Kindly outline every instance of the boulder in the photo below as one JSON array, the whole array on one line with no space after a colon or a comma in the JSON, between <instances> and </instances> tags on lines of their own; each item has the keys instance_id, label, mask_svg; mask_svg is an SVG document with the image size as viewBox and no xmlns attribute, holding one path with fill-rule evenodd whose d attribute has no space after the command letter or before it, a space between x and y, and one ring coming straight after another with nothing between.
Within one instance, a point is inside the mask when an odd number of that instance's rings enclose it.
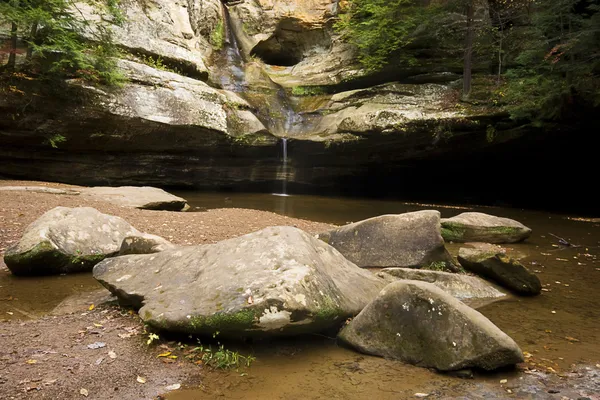
<instances>
[{"instance_id":1,"label":"boulder","mask_svg":"<svg viewBox=\"0 0 600 400\"><path fill-rule=\"evenodd\" d=\"M346 260L338 251L297 228L289 227L272 227L243 236L210 245L184 247L151 255L124 256L106 260L94 267L94 277L119 298L120 302L139 309L139 314L144 322L158 329L194 334L212 334L217 331L224 337L260 337L317 332L341 323L345 319L356 314L375 297L384 285L383 281Z\"/></svg>"},{"instance_id":2,"label":"boulder","mask_svg":"<svg viewBox=\"0 0 600 400\"><path fill-rule=\"evenodd\" d=\"M528 238L531 234L532 230L519 222L514 220L476 212L467 212L448 219L442 219L442 235L446 241L463 242L508 243L514 243L522 241Z\"/></svg>"},{"instance_id":3,"label":"boulder","mask_svg":"<svg viewBox=\"0 0 600 400\"><path fill-rule=\"evenodd\" d=\"M123 239L119 252L119 255L146 254L150 254L172 249L177 247L165 239L155 235L145 234L142 236L129 236Z\"/></svg>"},{"instance_id":4,"label":"boulder","mask_svg":"<svg viewBox=\"0 0 600 400\"><path fill-rule=\"evenodd\" d=\"M82 189L82 194L91 198L110 202L117 205L141 209L154 210L158 210L181 211L189 207L186 200L180 197L175 196L161 189L153 187L142 187L125 186L121 187L94 187Z\"/></svg>"},{"instance_id":5,"label":"boulder","mask_svg":"<svg viewBox=\"0 0 600 400\"><path fill-rule=\"evenodd\" d=\"M434 263L442 263L446 266L452 268L453 264L452 259L445 247L444 242L440 234L440 212L431 210L394 215L385 215L361 221L319 234L318 238L334 247L343 254L346 258L360 267L375 267L379 268L398 267L419 268L428 266Z\"/></svg>"},{"instance_id":6,"label":"boulder","mask_svg":"<svg viewBox=\"0 0 600 400\"><path fill-rule=\"evenodd\" d=\"M42 275L90 271L94 265L106 258L116 255L120 249L125 237L148 237L166 244L167 240L140 232L123 219L115 216L107 215L89 207L75 208L57 207L47 212L27 227L23 236L15 245L6 250L3 260L14 275Z\"/></svg>"},{"instance_id":7,"label":"boulder","mask_svg":"<svg viewBox=\"0 0 600 400\"><path fill-rule=\"evenodd\" d=\"M21 192L29 192L49 194L68 195L79 195L81 192L71 189L65 189L53 188L41 186L0 186L0 191Z\"/></svg>"},{"instance_id":8,"label":"boulder","mask_svg":"<svg viewBox=\"0 0 600 400\"><path fill-rule=\"evenodd\" d=\"M541 291L541 283L538 277L519 262L508 256L497 246L481 243L470 244L471 248L460 248L458 258L460 263L465 269L495 282L519 294L526 295L538 295Z\"/></svg>"},{"instance_id":9,"label":"boulder","mask_svg":"<svg viewBox=\"0 0 600 400\"><path fill-rule=\"evenodd\" d=\"M411 280L428 282L433 284L454 297L472 306L476 304L481 307L484 304L488 304L490 300L498 299L507 296L480 278L464 274L449 273L445 272L428 270L418 270L406 268L387 268L380 271L377 275L389 282L400 280Z\"/></svg>"},{"instance_id":10,"label":"boulder","mask_svg":"<svg viewBox=\"0 0 600 400\"><path fill-rule=\"evenodd\" d=\"M442 371L451 371L469 368L478 368L490 370L522 362L523 356L517 344L483 315L469 307L434 285L429 283L414 281L397 281L386 286L375 300L362 310L360 314L342 329L338 337L346 343L364 353L400 360L418 366L432 368Z\"/></svg>"}]
</instances>

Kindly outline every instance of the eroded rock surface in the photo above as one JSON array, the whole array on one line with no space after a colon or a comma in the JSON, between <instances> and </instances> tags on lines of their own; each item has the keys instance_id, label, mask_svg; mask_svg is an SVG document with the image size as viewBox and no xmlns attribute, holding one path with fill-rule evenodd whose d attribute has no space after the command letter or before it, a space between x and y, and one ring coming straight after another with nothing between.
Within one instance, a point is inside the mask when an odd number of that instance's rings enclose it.
<instances>
[{"instance_id":1,"label":"eroded rock surface","mask_svg":"<svg viewBox=\"0 0 600 400\"><path fill-rule=\"evenodd\" d=\"M285 335L319 331L331 327L356 314L385 286L383 281L346 260L337 250L296 228L288 227L271 227L260 231L212 245L186 247L150 255L126 256L106 260L94 268L94 277L118 297L121 302L139 308L139 316L151 326L165 330L198 334L211 334L218 330L221 335L232 337Z\"/></svg>"},{"instance_id":2,"label":"eroded rock surface","mask_svg":"<svg viewBox=\"0 0 600 400\"><path fill-rule=\"evenodd\" d=\"M471 306L477 304L478 306L506 296L506 295L492 286L482 279L470 275L420 269L398 268L385 268L376 274L389 282L400 280L410 280L421 281L431 283L458 299Z\"/></svg>"},{"instance_id":3,"label":"eroded rock surface","mask_svg":"<svg viewBox=\"0 0 600 400\"><path fill-rule=\"evenodd\" d=\"M450 371L468 368L479 368L490 370L518 363L523 361L523 355L517 344L483 315L469 307L434 285L429 283L414 281L399 281L390 284L384 288L376 299L361 311L359 315L343 328L338 337L353 347L364 353L401 360L405 362L423 367L435 368L441 371Z\"/></svg>"}]
</instances>

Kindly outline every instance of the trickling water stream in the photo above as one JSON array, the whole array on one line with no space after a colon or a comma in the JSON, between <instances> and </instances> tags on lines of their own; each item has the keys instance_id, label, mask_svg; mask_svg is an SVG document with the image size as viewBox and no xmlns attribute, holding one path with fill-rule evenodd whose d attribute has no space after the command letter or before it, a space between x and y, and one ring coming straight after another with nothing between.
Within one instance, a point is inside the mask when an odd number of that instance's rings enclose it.
<instances>
[{"instance_id":1,"label":"trickling water stream","mask_svg":"<svg viewBox=\"0 0 600 400\"><path fill-rule=\"evenodd\" d=\"M282 138L282 165L281 169L278 174L278 178L282 183L281 193L274 193L275 196L285 197L289 196L287 192L288 170L288 161L287 138Z\"/></svg>"},{"instance_id":2,"label":"trickling water stream","mask_svg":"<svg viewBox=\"0 0 600 400\"><path fill-rule=\"evenodd\" d=\"M224 89L237 93L253 107L256 115L269 131L275 135L285 137L300 133L304 127L304 117L299 113L295 111L285 89L271 80L269 76L264 70L260 62L245 58L240 49L231 15L227 5L222 4L225 35L223 48L216 56L214 63L216 67L213 71L213 80Z\"/></svg>"}]
</instances>

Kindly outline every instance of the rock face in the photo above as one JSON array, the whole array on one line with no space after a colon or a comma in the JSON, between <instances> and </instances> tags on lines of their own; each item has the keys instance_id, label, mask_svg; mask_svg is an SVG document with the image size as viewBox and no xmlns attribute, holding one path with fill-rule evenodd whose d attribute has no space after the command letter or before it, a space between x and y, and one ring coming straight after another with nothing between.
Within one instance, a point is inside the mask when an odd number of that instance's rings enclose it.
<instances>
[{"instance_id":1,"label":"rock face","mask_svg":"<svg viewBox=\"0 0 600 400\"><path fill-rule=\"evenodd\" d=\"M181 211L189 207L185 199L175 196L161 189L152 187L94 187L81 190L83 195L110 202L114 204L141 209L156 210Z\"/></svg>"},{"instance_id":2,"label":"rock face","mask_svg":"<svg viewBox=\"0 0 600 400\"><path fill-rule=\"evenodd\" d=\"M160 237L143 233L137 230L124 220L118 217L103 214L96 210L88 207L76 208L57 207L45 213L28 227L20 241L5 252L4 261L14 275L41 275L90 271L93 266L107 257L111 257L119 252L124 238L129 237L147 238L167 246L168 242Z\"/></svg>"},{"instance_id":3,"label":"rock face","mask_svg":"<svg viewBox=\"0 0 600 400\"><path fill-rule=\"evenodd\" d=\"M490 370L522 362L523 356L517 344L484 316L430 283L411 281L399 281L390 284L384 288L376 299L361 311L359 315L343 328L338 337L343 341L364 353L401 360L405 362L423 367L431 367L441 371L449 371L475 367Z\"/></svg>"},{"instance_id":4,"label":"rock face","mask_svg":"<svg viewBox=\"0 0 600 400\"><path fill-rule=\"evenodd\" d=\"M472 212L466 212L451 218L442 220L442 235L446 241L463 242L509 243L513 243L522 241L529 237L531 233L531 229L517 221L511 219L494 216L482 213Z\"/></svg>"},{"instance_id":5,"label":"rock face","mask_svg":"<svg viewBox=\"0 0 600 400\"><path fill-rule=\"evenodd\" d=\"M497 248L499 247L485 244L471 244L472 248L460 248L459 253L458 260L464 268L483 277L490 279L507 288L519 294L526 295L538 295L541 291L541 283L538 277L517 261L509 257Z\"/></svg>"},{"instance_id":6,"label":"rock face","mask_svg":"<svg viewBox=\"0 0 600 400\"><path fill-rule=\"evenodd\" d=\"M429 210L395 215L386 215L343 226L328 232L320 233L317 237L334 247L348 259L360 267L401 267L418 268L428 266L433 263L442 263L447 266L452 266L452 260L444 245L444 241L440 235L440 212Z\"/></svg>"},{"instance_id":7,"label":"rock face","mask_svg":"<svg viewBox=\"0 0 600 400\"><path fill-rule=\"evenodd\" d=\"M479 278L469 275L427 270L419 270L403 268L387 268L380 271L377 275L389 282L400 280L411 280L427 282L433 284L454 297L470 305L475 304L483 304L482 298L490 300L505 297L506 295L493 287L485 281Z\"/></svg>"},{"instance_id":8,"label":"rock face","mask_svg":"<svg viewBox=\"0 0 600 400\"><path fill-rule=\"evenodd\" d=\"M332 326L357 313L374 298L384 285L383 281L346 260L341 254L331 247L296 228L288 227L272 227L251 234L210 245L186 247L150 255L120 257L106 260L94 267L94 277L118 297L121 302L139 308L139 315L146 323L159 329L196 334L211 334L218 330L222 336L232 337L284 335L319 331Z\"/></svg>"}]
</instances>

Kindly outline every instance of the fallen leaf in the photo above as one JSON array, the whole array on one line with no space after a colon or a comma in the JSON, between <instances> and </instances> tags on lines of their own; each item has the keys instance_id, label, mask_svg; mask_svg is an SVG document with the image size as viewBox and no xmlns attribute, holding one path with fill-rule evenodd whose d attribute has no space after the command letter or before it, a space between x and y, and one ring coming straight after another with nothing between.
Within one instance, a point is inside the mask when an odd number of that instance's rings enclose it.
<instances>
[{"instance_id":1,"label":"fallen leaf","mask_svg":"<svg viewBox=\"0 0 600 400\"><path fill-rule=\"evenodd\" d=\"M556 314L556 311L552 310L554 311L551 311L552 314Z\"/></svg>"},{"instance_id":2,"label":"fallen leaf","mask_svg":"<svg viewBox=\"0 0 600 400\"><path fill-rule=\"evenodd\" d=\"M579 342L579 340L573 337L568 336L564 338L566 339L566 340L570 342Z\"/></svg>"},{"instance_id":3,"label":"fallen leaf","mask_svg":"<svg viewBox=\"0 0 600 400\"><path fill-rule=\"evenodd\" d=\"M88 309L88 311L91 311L95 309L95 305L93 304L91 304Z\"/></svg>"},{"instance_id":4,"label":"fallen leaf","mask_svg":"<svg viewBox=\"0 0 600 400\"><path fill-rule=\"evenodd\" d=\"M545 333L552 333L552 331L550 330L545 330Z\"/></svg>"},{"instance_id":5,"label":"fallen leaf","mask_svg":"<svg viewBox=\"0 0 600 400\"><path fill-rule=\"evenodd\" d=\"M43 381L43 385L50 386L48 385L54 384L57 380L58 379L54 379L52 380L45 380Z\"/></svg>"},{"instance_id":6,"label":"fallen leaf","mask_svg":"<svg viewBox=\"0 0 600 400\"><path fill-rule=\"evenodd\" d=\"M95 323L93 325L96 327L103 327L103 325Z\"/></svg>"},{"instance_id":7,"label":"fallen leaf","mask_svg":"<svg viewBox=\"0 0 600 400\"><path fill-rule=\"evenodd\" d=\"M132 335L132 333L129 333L125 334L118 334L119 338L123 339L128 338L130 338Z\"/></svg>"},{"instance_id":8,"label":"fallen leaf","mask_svg":"<svg viewBox=\"0 0 600 400\"><path fill-rule=\"evenodd\" d=\"M508 382L507 379L502 379L501 381L500 379L500 384L506 384Z\"/></svg>"},{"instance_id":9,"label":"fallen leaf","mask_svg":"<svg viewBox=\"0 0 600 400\"><path fill-rule=\"evenodd\" d=\"M31 359L29 360L27 360L26 363L29 364L35 364L39 361Z\"/></svg>"},{"instance_id":10,"label":"fallen leaf","mask_svg":"<svg viewBox=\"0 0 600 400\"><path fill-rule=\"evenodd\" d=\"M90 349L97 349L105 347L107 345L103 342L95 342L95 343L87 345L87 348Z\"/></svg>"},{"instance_id":11,"label":"fallen leaf","mask_svg":"<svg viewBox=\"0 0 600 400\"><path fill-rule=\"evenodd\" d=\"M109 351L108 354L111 359L115 359L117 358L117 354L113 351Z\"/></svg>"},{"instance_id":12,"label":"fallen leaf","mask_svg":"<svg viewBox=\"0 0 600 400\"><path fill-rule=\"evenodd\" d=\"M142 376L137 376L137 382L142 383L140 384L145 384L146 382L146 378L140 377Z\"/></svg>"},{"instance_id":13,"label":"fallen leaf","mask_svg":"<svg viewBox=\"0 0 600 400\"><path fill-rule=\"evenodd\" d=\"M88 395L89 394L87 389L82 388L79 393L84 396L87 397Z\"/></svg>"},{"instance_id":14,"label":"fallen leaf","mask_svg":"<svg viewBox=\"0 0 600 400\"><path fill-rule=\"evenodd\" d=\"M179 357L175 355L171 355L167 357L170 359L174 359L174 360L178 358Z\"/></svg>"},{"instance_id":15,"label":"fallen leaf","mask_svg":"<svg viewBox=\"0 0 600 400\"><path fill-rule=\"evenodd\" d=\"M95 363L96 365L100 365L103 362L104 358L105 357L101 357L97 359Z\"/></svg>"},{"instance_id":16,"label":"fallen leaf","mask_svg":"<svg viewBox=\"0 0 600 400\"><path fill-rule=\"evenodd\" d=\"M181 384L177 383L178 384L173 384L165 387L165 389L170 391L177 390L181 388Z\"/></svg>"},{"instance_id":17,"label":"fallen leaf","mask_svg":"<svg viewBox=\"0 0 600 400\"><path fill-rule=\"evenodd\" d=\"M167 357L171 355L171 352L169 351L167 352L162 353L158 355L157 354L157 358L163 357Z\"/></svg>"}]
</instances>

